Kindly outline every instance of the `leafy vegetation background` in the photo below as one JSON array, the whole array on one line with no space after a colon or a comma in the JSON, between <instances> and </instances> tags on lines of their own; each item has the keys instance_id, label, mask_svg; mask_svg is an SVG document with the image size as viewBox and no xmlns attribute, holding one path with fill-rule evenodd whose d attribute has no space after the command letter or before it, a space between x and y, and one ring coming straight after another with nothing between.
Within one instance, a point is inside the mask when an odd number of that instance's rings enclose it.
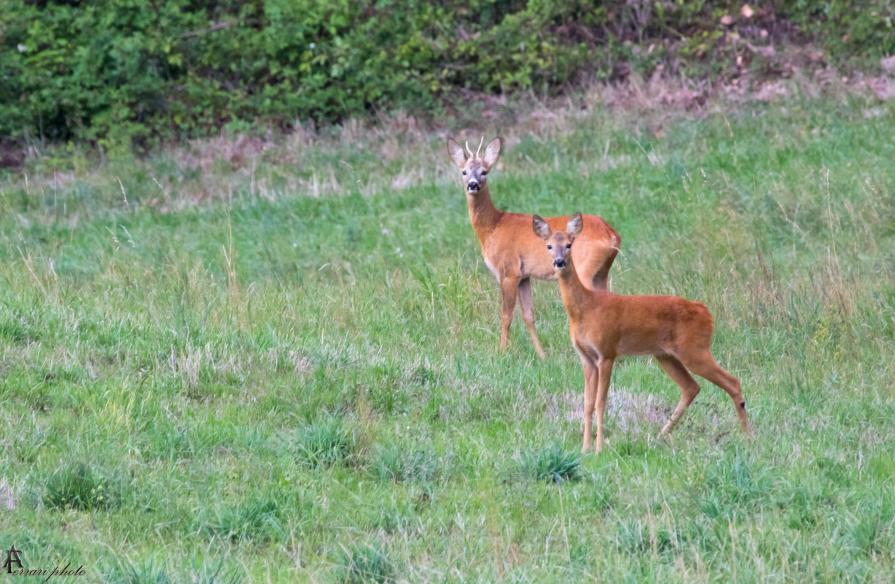
<instances>
[{"instance_id":1,"label":"leafy vegetation background","mask_svg":"<svg viewBox=\"0 0 895 584\"><path fill-rule=\"evenodd\" d=\"M822 2L781 0L763 3L750 18L741 17L742 3L725 1L469 0L432 3L418 0L351 1L347 0L188 1L105 0L93 2L0 0L0 135L12 140L88 141L102 145L143 145L216 132L224 124L241 130L254 125L288 125L296 121L326 123L380 109L441 113L449 97L465 92L491 94L522 90L553 92L584 77L617 78L634 71L649 73L659 64L691 75L719 74L733 53L748 49L748 43L731 43L731 39L817 41L833 59L880 56L895 51L894 5L888 0ZM732 15L732 21L722 25L724 15Z\"/></svg>"}]
</instances>

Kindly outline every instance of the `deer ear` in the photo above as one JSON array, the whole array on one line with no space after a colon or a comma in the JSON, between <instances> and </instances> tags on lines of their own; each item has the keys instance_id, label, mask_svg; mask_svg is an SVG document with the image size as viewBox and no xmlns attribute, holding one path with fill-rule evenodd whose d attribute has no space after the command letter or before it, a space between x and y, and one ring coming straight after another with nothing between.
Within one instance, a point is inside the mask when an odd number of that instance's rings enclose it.
<instances>
[{"instance_id":1,"label":"deer ear","mask_svg":"<svg viewBox=\"0 0 895 584\"><path fill-rule=\"evenodd\" d=\"M485 149L483 160L486 166L490 168L496 163L499 157L502 145L502 139L498 137L488 143Z\"/></svg>"},{"instance_id":2,"label":"deer ear","mask_svg":"<svg viewBox=\"0 0 895 584\"><path fill-rule=\"evenodd\" d=\"M567 224L567 233L573 237L577 237L581 233L583 226L583 220L580 212L576 212L569 220Z\"/></svg>"},{"instance_id":3,"label":"deer ear","mask_svg":"<svg viewBox=\"0 0 895 584\"><path fill-rule=\"evenodd\" d=\"M545 240L550 237L552 232L549 226L541 217L537 215L533 215L533 219L532 224L533 230L536 235Z\"/></svg>"},{"instance_id":4,"label":"deer ear","mask_svg":"<svg viewBox=\"0 0 895 584\"><path fill-rule=\"evenodd\" d=\"M456 141L451 138L448 138L447 145L449 155L452 160L457 166L462 168L466 162L466 155L463 149Z\"/></svg>"}]
</instances>

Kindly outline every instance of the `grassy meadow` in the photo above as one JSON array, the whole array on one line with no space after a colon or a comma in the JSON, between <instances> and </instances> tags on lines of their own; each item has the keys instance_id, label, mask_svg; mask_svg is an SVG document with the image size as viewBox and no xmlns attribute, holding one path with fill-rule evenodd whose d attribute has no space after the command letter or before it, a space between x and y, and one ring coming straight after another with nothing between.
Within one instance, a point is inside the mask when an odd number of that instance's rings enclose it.
<instances>
[{"instance_id":1,"label":"grassy meadow","mask_svg":"<svg viewBox=\"0 0 895 584\"><path fill-rule=\"evenodd\" d=\"M617 363L607 413L607 451L579 456L583 380L555 283L535 284L535 312L548 360L537 361L517 311L508 352L498 353L498 289L478 254L458 176L447 160L443 135L428 134L404 118L381 130L349 123L336 132L297 132L277 139L214 139L165 150L144 160L88 161L76 152L50 154L0 181L0 545L21 548L24 566L83 565L91 582L439 581L892 582L895 573L895 110L850 96L713 106L702 113L666 113L571 107L488 130L508 137L503 156L489 183L498 207L547 215L579 210L605 216L624 240L611 280L616 293L674 293L706 302L716 318L715 356L742 384L756 437L742 438L729 397L708 383L668 442L654 438L679 397L677 387L647 358Z\"/></svg>"}]
</instances>

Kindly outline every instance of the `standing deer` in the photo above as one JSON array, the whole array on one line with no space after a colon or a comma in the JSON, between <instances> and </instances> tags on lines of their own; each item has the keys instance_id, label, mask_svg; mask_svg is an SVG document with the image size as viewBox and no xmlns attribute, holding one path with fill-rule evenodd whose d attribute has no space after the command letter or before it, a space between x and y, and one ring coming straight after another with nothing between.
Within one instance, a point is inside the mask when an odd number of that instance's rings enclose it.
<instances>
[{"instance_id":1,"label":"standing deer","mask_svg":"<svg viewBox=\"0 0 895 584\"><path fill-rule=\"evenodd\" d=\"M517 296L521 306L524 321L537 355L543 359L545 354L536 333L532 303L531 278L556 279L552 264L552 259L536 236L531 231L532 215L513 213L497 209L491 199L486 178L499 158L502 142L500 138L495 138L485 148L484 155L480 156L483 138L474 154L466 143L466 151L455 141L449 138L447 143L449 155L462 173L471 224L479 241L482 255L487 266L496 278L502 295L500 350L506 349ZM575 251L575 260L581 280L590 288L596 290L607 290L609 270L619 250L620 237L600 216L586 215L582 217L583 230ZM559 229L566 224L567 217L547 218L548 223Z\"/></svg>"},{"instance_id":2,"label":"standing deer","mask_svg":"<svg viewBox=\"0 0 895 584\"><path fill-rule=\"evenodd\" d=\"M600 452L603 445L603 421L613 364L616 358L628 355L653 355L666 374L680 386L681 398L670 418L660 432L660 436L668 435L701 389L689 372L707 379L727 392L733 400L742 431L749 433L749 425L739 380L718 365L710 350L713 331L713 319L705 305L674 296L629 296L617 295L604 290L592 290L583 285L575 269L577 243L583 227L583 218L578 212L569 221L564 231L554 231L546 221L536 215L532 219L533 232L544 240L559 279L561 295L569 320L570 335L583 367L585 383L584 426L582 452L591 448L592 415L596 404L597 415L596 452Z\"/></svg>"}]
</instances>

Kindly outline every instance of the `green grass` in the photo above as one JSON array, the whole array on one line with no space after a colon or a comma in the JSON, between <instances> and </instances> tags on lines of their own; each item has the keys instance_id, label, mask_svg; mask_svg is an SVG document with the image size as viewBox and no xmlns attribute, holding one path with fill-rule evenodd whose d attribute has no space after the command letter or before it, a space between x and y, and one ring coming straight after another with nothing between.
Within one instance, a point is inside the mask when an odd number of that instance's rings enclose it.
<instances>
[{"instance_id":1,"label":"green grass","mask_svg":"<svg viewBox=\"0 0 895 584\"><path fill-rule=\"evenodd\" d=\"M793 101L778 104L726 106L700 116L678 115L659 119L594 110L565 116L534 133L512 128L501 168L491 176L498 205L547 215L582 210L603 215L624 238L612 285L620 293L675 293L706 302L716 318L715 355L741 381L757 437L742 439L728 396L708 383L668 442L654 438L678 396L673 383L648 359L622 360L613 376L605 453L579 457L581 376L555 283L537 283L534 303L548 361L537 361L520 321L514 322L510 351L498 354L498 292L477 251L461 192L440 138L408 130L403 134L346 127L341 135L291 138L241 159L215 158L214 144L164 152L144 161L107 161L95 167L77 156L41 160L0 182L0 501L5 506L0 543L22 549L25 566L84 565L93 582L471 581L893 581L895 571L895 112L853 100Z\"/></svg>"},{"instance_id":2,"label":"green grass","mask_svg":"<svg viewBox=\"0 0 895 584\"><path fill-rule=\"evenodd\" d=\"M68 464L54 472L46 481L46 491L44 497L44 503L47 507L60 509L73 508L82 510L103 509L116 506L118 500L117 489L110 485L110 480L98 475L89 464L82 462L72 464Z\"/></svg>"},{"instance_id":3,"label":"green grass","mask_svg":"<svg viewBox=\"0 0 895 584\"><path fill-rule=\"evenodd\" d=\"M580 476L581 460L580 456L573 452L565 451L559 446L554 445L524 453L520 463L520 468L522 475L538 480L556 483L579 480Z\"/></svg>"}]
</instances>

